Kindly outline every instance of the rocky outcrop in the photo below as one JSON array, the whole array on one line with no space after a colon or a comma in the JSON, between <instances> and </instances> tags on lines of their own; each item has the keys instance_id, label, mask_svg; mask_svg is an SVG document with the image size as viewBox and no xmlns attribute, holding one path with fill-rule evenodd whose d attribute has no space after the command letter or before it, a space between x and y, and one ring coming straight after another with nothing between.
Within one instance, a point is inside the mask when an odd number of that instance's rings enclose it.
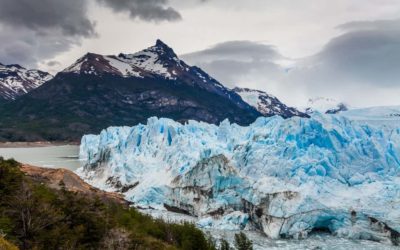
<instances>
[{"instance_id":1,"label":"rocky outcrop","mask_svg":"<svg viewBox=\"0 0 400 250\"><path fill-rule=\"evenodd\" d=\"M124 199L122 195L117 193L111 192L106 192L94 187L90 185L84 181L76 174L69 170L60 168L56 169L44 168L23 164L20 168L23 173L38 182L46 184L49 188L58 189L64 188L69 191L83 193L87 195L100 197L103 199L111 199L123 204L128 204L129 202Z\"/></svg>"}]
</instances>

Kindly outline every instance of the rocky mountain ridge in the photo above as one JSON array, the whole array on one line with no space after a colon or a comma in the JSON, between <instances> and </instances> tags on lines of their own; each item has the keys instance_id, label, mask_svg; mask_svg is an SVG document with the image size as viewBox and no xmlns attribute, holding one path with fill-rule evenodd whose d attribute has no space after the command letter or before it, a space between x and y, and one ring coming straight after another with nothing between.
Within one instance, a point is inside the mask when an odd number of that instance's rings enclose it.
<instances>
[{"instance_id":1,"label":"rocky mountain ridge","mask_svg":"<svg viewBox=\"0 0 400 250\"><path fill-rule=\"evenodd\" d=\"M21 96L40 86L45 82L50 80L54 77L50 74L39 70L29 70L21 66L16 64L8 65L4 65L0 63L0 99L7 100L14 100L20 96Z\"/></svg>"}]
</instances>

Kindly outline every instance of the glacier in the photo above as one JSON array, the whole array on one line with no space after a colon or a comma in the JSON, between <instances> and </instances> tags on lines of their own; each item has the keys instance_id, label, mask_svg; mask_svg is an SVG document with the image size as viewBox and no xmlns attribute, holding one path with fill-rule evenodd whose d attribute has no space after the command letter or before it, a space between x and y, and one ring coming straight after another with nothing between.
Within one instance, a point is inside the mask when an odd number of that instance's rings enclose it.
<instances>
[{"instance_id":1,"label":"glacier","mask_svg":"<svg viewBox=\"0 0 400 250\"><path fill-rule=\"evenodd\" d=\"M120 192L135 206L144 209L166 210L194 216L199 227L220 230L258 230L273 239L282 238L303 239L315 232L324 231L341 237L372 240L396 245L400 244L400 126L381 126L357 122L340 115L327 115L316 112L309 118L296 117L285 119L278 116L258 118L253 124L243 127L225 120L218 126L201 122L192 121L182 124L169 119L151 117L145 125L141 124L131 127L109 127L97 135L85 135L81 140L80 157L86 164L76 172L90 184L105 190Z\"/></svg>"}]
</instances>

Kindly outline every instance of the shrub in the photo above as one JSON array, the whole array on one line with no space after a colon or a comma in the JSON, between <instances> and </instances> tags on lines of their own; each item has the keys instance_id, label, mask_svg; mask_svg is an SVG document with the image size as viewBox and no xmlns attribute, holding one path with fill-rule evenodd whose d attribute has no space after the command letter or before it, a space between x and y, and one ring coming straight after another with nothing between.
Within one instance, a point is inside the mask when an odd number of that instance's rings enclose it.
<instances>
[{"instance_id":1,"label":"shrub","mask_svg":"<svg viewBox=\"0 0 400 250\"><path fill-rule=\"evenodd\" d=\"M246 234L245 234L242 232L238 233L240 234L235 234L235 246L237 250L253 250L253 245L252 241L247 238Z\"/></svg>"}]
</instances>

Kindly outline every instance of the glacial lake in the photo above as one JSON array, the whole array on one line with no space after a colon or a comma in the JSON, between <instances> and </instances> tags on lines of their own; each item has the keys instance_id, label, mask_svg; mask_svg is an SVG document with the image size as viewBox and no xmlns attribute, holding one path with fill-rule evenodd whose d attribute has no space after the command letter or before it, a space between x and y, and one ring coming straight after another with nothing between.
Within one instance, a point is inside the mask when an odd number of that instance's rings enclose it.
<instances>
[{"instance_id":1,"label":"glacial lake","mask_svg":"<svg viewBox=\"0 0 400 250\"><path fill-rule=\"evenodd\" d=\"M73 171L80 167L81 163L79 160L79 145L63 145L61 146L54 146L32 147L10 147L0 148L0 156L6 159L12 158L20 162L40 167L55 168L63 168L68 169Z\"/></svg>"}]
</instances>

